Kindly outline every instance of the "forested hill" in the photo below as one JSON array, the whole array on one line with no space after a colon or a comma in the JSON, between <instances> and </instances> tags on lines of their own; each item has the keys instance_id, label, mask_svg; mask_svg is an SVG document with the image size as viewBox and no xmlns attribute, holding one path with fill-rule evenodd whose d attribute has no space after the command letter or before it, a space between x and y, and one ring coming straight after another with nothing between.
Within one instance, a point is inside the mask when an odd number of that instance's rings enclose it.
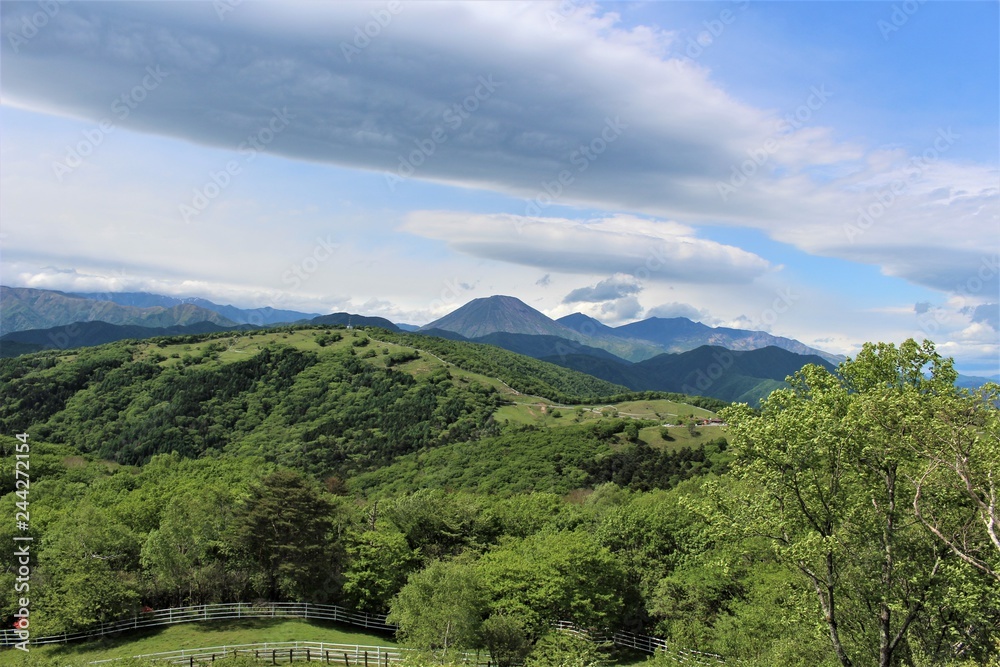
<instances>
[{"instance_id":1,"label":"forested hill","mask_svg":"<svg viewBox=\"0 0 1000 667\"><path fill-rule=\"evenodd\" d=\"M510 397L525 394L572 402L624 393L625 388L497 348L379 330L340 330L312 327L290 327L276 330L125 341L71 352L51 351L0 361L0 428L9 433L27 431L42 440L73 445L80 450L126 464L142 464L155 454L175 451L187 457L222 454L254 454L319 475L346 475L383 466L400 455L499 433L493 415Z\"/></svg>"}]
</instances>

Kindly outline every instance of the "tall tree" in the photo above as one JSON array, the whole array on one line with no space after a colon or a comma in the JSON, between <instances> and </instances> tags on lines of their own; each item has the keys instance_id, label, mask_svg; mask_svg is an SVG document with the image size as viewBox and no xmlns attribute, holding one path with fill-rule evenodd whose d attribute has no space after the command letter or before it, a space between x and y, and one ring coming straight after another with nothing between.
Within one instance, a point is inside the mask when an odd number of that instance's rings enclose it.
<instances>
[{"instance_id":1,"label":"tall tree","mask_svg":"<svg viewBox=\"0 0 1000 667\"><path fill-rule=\"evenodd\" d=\"M494 613L507 614L519 618L530 632L539 637L554 621L570 621L582 627L604 631L616 627L623 612L622 592L626 587L625 571L613 554L588 532L579 531L547 531L534 534L522 540L508 540L486 554L479 562L479 567Z\"/></svg>"},{"instance_id":2,"label":"tall tree","mask_svg":"<svg viewBox=\"0 0 1000 667\"><path fill-rule=\"evenodd\" d=\"M374 529L350 535L345 539L347 562L343 575L343 591L345 603L358 610L374 613L384 613L388 608L391 600L405 584L408 576L420 563L419 555L411 549L402 533L384 526L378 526Z\"/></svg>"},{"instance_id":3,"label":"tall tree","mask_svg":"<svg viewBox=\"0 0 1000 667\"><path fill-rule=\"evenodd\" d=\"M447 651L453 648L475 648L480 644L479 633L486 607L483 591L475 566L463 561L445 561L437 560L429 564L426 568L411 575L406 584L393 600L390 608L389 621L399 624L399 637L408 645L422 649Z\"/></svg>"},{"instance_id":4,"label":"tall tree","mask_svg":"<svg viewBox=\"0 0 1000 667\"><path fill-rule=\"evenodd\" d=\"M298 472L280 469L264 478L259 484L251 488L249 496L235 517L236 542L249 561L259 593L272 600L283 599L322 601L329 597L335 570L335 547L330 534L333 524L331 517L332 507L317 488Z\"/></svg>"},{"instance_id":5,"label":"tall tree","mask_svg":"<svg viewBox=\"0 0 1000 667\"><path fill-rule=\"evenodd\" d=\"M843 666L866 664L893 667L910 650L913 622L928 611L928 599L940 599L951 584L943 568L951 553L912 517L920 458L916 455L936 433L936 421L954 395L955 373L949 361L941 358L930 343L919 344L911 340L899 345L867 344L855 359L842 363L837 376L818 366L808 366L790 379L791 388L774 392L763 404L759 414L744 404L724 411L737 457L732 469L739 491L730 501L720 500L721 512L745 535L767 537L779 559L801 573L812 587L836 657Z\"/></svg>"},{"instance_id":6,"label":"tall tree","mask_svg":"<svg viewBox=\"0 0 1000 667\"><path fill-rule=\"evenodd\" d=\"M924 464L917 477L913 509L919 521L961 559L1000 583L1000 412L995 407L1000 404L1000 385L988 384L972 395L961 393L942 399L933 422L934 435L921 443L918 452L924 459Z\"/></svg>"}]
</instances>

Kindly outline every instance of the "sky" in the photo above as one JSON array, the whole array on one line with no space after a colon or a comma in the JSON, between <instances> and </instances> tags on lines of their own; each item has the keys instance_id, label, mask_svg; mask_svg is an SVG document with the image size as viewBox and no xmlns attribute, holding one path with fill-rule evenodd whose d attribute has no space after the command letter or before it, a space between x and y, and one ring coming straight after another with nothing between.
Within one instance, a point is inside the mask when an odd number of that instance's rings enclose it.
<instances>
[{"instance_id":1,"label":"sky","mask_svg":"<svg viewBox=\"0 0 1000 667\"><path fill-rule=\"evenodd\" d=\"M655 316L685 316L708 324L769 331L833 353L853 355L864 342L929 338L967 374L1000 373L1000 15L997 2L534 2L104 2L0 2L0 281L3 285L74 291L142 291L320 313L346 311L422 325L477 297L510 294L555 318L580 311L613 326Z\"/></svg>"}]
</instances>

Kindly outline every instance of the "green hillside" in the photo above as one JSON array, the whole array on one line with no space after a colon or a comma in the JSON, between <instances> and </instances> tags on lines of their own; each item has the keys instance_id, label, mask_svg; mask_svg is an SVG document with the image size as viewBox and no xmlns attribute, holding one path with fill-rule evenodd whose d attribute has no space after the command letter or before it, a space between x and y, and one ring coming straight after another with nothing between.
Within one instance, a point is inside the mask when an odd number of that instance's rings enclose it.
<instances>
[{"instance_id":1,"label":"green hillside","mask_svg":"<svg viewBox=\"0 0 1000 667\"><path fill-rule=\"evenodd\" d=\"M344 478L360 471L376 469L405 454L500 434L502 425L531 423L539 405L625 398L622 387L494 347L384 331L314 327L288 327L282 329L121 342L66 352L48 352L0 361L0 426L8 433L30 430L36 437L124 464L142 464L156 454L174 452L189 457L250 454L324 477L334 475ZM581 416L598 417L603 403L579 407ZM686 414L707 414L692 407ZM664 419L675 415L665 406Z\"/></svg>"},{"instance_id":2,"label":"green hillside","mask_svg":"<svg viewBox=\"0 0 1000 667\"><path fill-rule=\"evenodd\" d=\"M969 489L985 493L998 468L990 437L997 429L996 393L972 397L955 388L953 369L927 346L871 346L836 374L810 366L757 409L729 405L712 420L718 401L665 394L596 394L621 388L496 348L378 330L290 327L267 331L129 342L0 360L0 516L0 561L19 565L0 569L0 620L10 628L29 606L33 637L78 631L151 609L225 602L310 602L391 615L400 644L426 649L493 647L531 665L578 664L593 667L620 657L550 628L563 620L605 635L623 629L664 638L673 654L655 657L652 667L664 667L707 651L747 667L837 665L822 604L831 590L838 598L839 634L856 665L879 649L885 608L910 610L889 629L906 640L904 665L994 665L1000 649L1000 601L993 576L1000 564ZM110 645L92 642L41 651L23 664L64 666L73 660L183 648L314 630L255 622L226 628L188 626L151 633ZM964 531L960 552L940 540L915 514L917 507L951 535ZM957 446L966 458L967 482L939 462ZM826 592L808 577L817 571L833 577ZM24 566L15 537L32 537ZM23 567L30 570L30 589L17 590ZM550 396L525 393L538 386Z\"/></svg>"}]
</instances>

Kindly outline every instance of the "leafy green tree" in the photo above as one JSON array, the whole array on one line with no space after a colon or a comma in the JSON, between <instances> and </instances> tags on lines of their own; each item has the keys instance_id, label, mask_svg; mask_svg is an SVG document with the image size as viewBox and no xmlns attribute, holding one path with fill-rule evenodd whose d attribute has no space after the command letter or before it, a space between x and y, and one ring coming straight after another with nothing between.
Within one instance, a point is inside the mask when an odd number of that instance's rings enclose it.
<instances>
[{"instance_id":1,"label":"leafy green tree","mask_svg":"<svg viewBox=\"0 0 1000 667\"><path fill-rule=\"evenodd\" d=\"M147 574L151 576L154 588L171 605L219 602L238 598L246 584L228 564L234 553L227 539L227 528L233 519L235 501L227 488L211 486L197 491L183 493L172 499L163 514L158 528L150 532L142 549L141 562Z\"/></svg>"},{"instance_id":2,"label":"leafy green tree","mask_svg":"<svg viewBox=\"0 0 1000 667\"><path fill-rule=\"evenodd\" d=\"M549 632L540 638L524 662L525 667L599 667L607 662L601 654L598 645L586 638L569 632L556 630Z\"/></svg>"},{"instance_id":3,"label":"leafy green tree","mask_svg":"<svg viewBox=\"0 0 1000 667\"><path fill-rule=\"evenodd\" d=\"M406 584L391 603L389 621L398 624L400 637L407 645L422 649L447 651L453 648L475 648L480 644L479 631L486 608L486 602L475 566L460 560L445 561L435 560L424 569L410 575Z\"/></svg>"},{"instance_id":4,"label":"leafy green tree","mask_svg":"<svg viewBox=\"0 0 1000 667\"><path fill-rule=\"evenodd\" d=\"M539 532L520 540L509 540L485 554L479 562L479 569L489 597L493 613L503 613L522 619L529 631L538 636L554 621L570 621L582 627L604 630L615 627L623 611L621 592L625 585L625 573L616 558L589 533L581 530L570 532Z\"/></svg>"},{"instance_id":5,"label":"leafy green tree","mask_svg":"<svg viewBox=\"0 0 1000 667\"><path fill-rule=\"evenodd\" d=\"M951 396L941 396L934 420L930 425L934 432L919 445L918 453L925 461L917 477L913 507L918 520L959 558L1000 583L1000 412L995 407L1000 404L1000 385L988 384L971 396L958 392Z\"/></svg>"},{"instance_id":6,"label":"leafy green tree","mask_svg":"<svg viewBox=\"0 0 1000 667\"><path fill-rule=\"evenodd\" d=\"M876 664L882 667L897 665L919 639L911 630L922 615L930 614L929 601L939 597L950 584L943 569L950 553L911 517L918 467L916 454L933 435L935 421L954 393L955 374L950 362L937 355L931 343L919 344L911 340L899 346L866 344L856 359L846 361L835 375L818 366L808 366L790 379L791 388L771 393L758 414L743 404L723 411L738 455L731 472L738 483L727 489L715 488L723 516L743 535L767 537L776 557L802 575L813 590L834 654L842 665ZM964 641L983 645L984 637L965 636Z\"/></svg>"},{"instance_id":7,"label":"leafy green tree","mask_svg":"<svg viewBox=\"0 0 1000 667\"><path fill-rule=\"evenodd\" d=\"M493 663L500 667L509 667L522 664L532 647L528 632L523 623L518 619L507 615L500 614L489 616L481 625L481 634L483 643L488 650Z\"/></svg>"},{"instance_id":8,"label":"leafy green tree","mask_svg":"<svg viewBox=\"0 0 1000 667\"><path fill-rule=\"evenodd\" d=\"M42 610L43 625L36 626L39 632L56 633L81 629L96 623L114 620L134 610L139 600L137 577L139 542L129 529L111 519L107 513L89 503L83 503L67 513L64 517L47 528L39 557L38 572L31 580L32 590L37 586L39 594L35 609Z\"/></svg>"},{"instance_id":9,"label":"leafy green tree","mask_svg":"<svg viewBox=\"0 0 1000 667\"><path fill-rule=\"evenodd\" d=\"M344 601L352 608L372 613L385 613L392 599L406 583L408 575L420 564L419 554L414 552L409 546L404 535L395 529L378 528L346 537L346 555L347 561L343 575L343 587Z\"/></svg>"},{"instance_id":10,"label":"leafy green tree","mask_svg":"<svg viewBox=\"0 0 1000 667\"><path fill-rule=\"evenodd\" d=\"M399 497L386 505L382 512L384 517L401 531L414 552L418 552L426 558L439 558L459 554L472 538L477 518L481 510L480 499L468 493L449 493L436 489L425 489L415 493Z\"/></svg>"},{"instance_id":11,"label":"leafy green tree","mask_svg":"<svg viewBox=\"0 0 1000 667\"><path fill-rule=\"evenodd\" d=\"M287 599L313 601L325 601L330 595L335 565L335 549L330 534L333 523L331 519L332 507L316 487L298 472L279 469L251 488L249 496L238 510L234 519L236 544L249 561L258 592L270 599Z\"/></svg>"}]
</instances>

